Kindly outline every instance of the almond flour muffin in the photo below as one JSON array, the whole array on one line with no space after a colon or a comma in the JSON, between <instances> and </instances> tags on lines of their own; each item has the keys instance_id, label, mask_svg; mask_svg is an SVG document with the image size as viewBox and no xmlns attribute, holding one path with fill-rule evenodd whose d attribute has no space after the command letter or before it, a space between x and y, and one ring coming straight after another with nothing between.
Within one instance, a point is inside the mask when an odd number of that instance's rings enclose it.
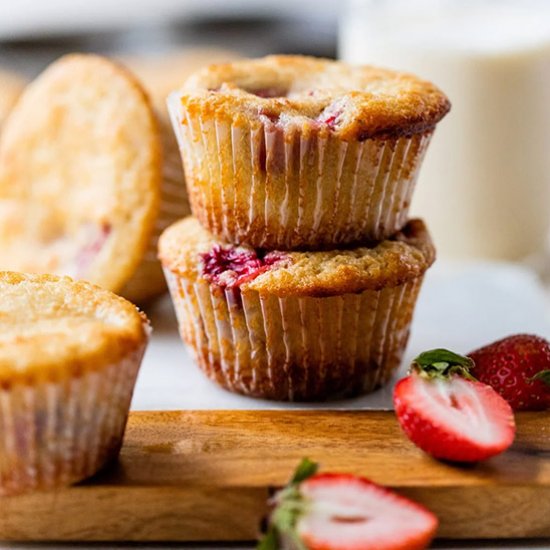
<instances>
[{"instance_id":1,"label":"almond flour muffin","mask_svg":"<svg viewBox=\"0 0 550 550\"><path fill-rule=\"evenodd\" d=\"M211 66L190 77L181 91L171 95L169 105L175 130L179 140L192 210L204 226L217 236L229 242L270 249L319 249L368 240L382 240L398 231L406 222L409 205L421 162L437 122L448 112L450 105L444 94L431 84L410 75L383 69L299 56L272 56L264 58Z\"/></svg>"},{"instance_id":2,"label":"almond flour muffin","mask_svg":"<svg viewBox=\"0 0 550 550\"><path fill-rule=\"evenodd\" d=\"M280 400L301 401L353 396L372 391L386 382L399 364L407 342L414 306L425 271L433 263L435 252L424 224L418 220L411 221L393 237L376 245L321 252L270 252L222 243L205 230L195 218L189 217L168 228L159 240L159 251L178 319L182 337L192 350L198 363L208 377L229 390L252 396Z\"/></svg>"},{"instance_id":3,"label":"almond flour muffin","mask_svg":"<svg viewBox=\"0 0 550 550\"><path fill-rule=\"evenodd\" d=\"M149 99L136 79L123 68L102 57L76 54L59 59L26 88L6 122L0 137L0 268L25 272L52 273L90 281L137 302L142 302L164 291L165 283L156 255L156 246L161 230L178 217L180 210L167 220L163 219L162 157L159 130Z\"/></svg>"},{"instance_id":4,"label":"almond flour muffin","mask_svg":"<svg viewBox=\"0 0 550 550\"><path fill-rule=\"evenodd\" d=\"M56 488L90 477L119 452L135 381L148 338L149 329L147 319L129 302L91 284L48 275L30 275L0 271L0 496L36 490Z\"/></svg>"}]
</instances>

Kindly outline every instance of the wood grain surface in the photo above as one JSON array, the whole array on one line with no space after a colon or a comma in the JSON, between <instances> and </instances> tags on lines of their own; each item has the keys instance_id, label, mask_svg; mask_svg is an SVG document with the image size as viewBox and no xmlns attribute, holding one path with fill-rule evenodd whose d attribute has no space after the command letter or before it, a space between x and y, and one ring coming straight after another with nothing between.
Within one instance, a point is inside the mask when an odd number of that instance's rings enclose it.
<instances>
[{"instance_id":1,"label":"wood grain surface","mask_svg":"<svg viewBox=\"0 0 550 550\"><path fill-rule=\"evenodd\" d=\"M369 477L425 504L440 517L439 536L443 538L485 538L550 537L550 413L525 413L517 415L518 435L513 450L477 466L459 467L432 460L417 449L402 434L391 412L287 411L228 411L138 412L131 414L120 459L93 479L62 491L0 499L0 539L46 541L242 541L255 539L270 490L285 484L300 459L305 456L320 462L323 470L351 472Z\"/></svg>"}]
</instances>

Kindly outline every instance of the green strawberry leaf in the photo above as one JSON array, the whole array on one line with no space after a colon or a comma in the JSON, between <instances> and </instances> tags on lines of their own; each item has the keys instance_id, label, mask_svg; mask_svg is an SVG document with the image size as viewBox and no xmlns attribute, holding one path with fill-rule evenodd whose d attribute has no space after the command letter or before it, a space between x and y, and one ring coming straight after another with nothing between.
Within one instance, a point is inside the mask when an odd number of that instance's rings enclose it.
<instances>
[{"instance_id":1,"label":"green strawberry leaf","mask_svg":"<svg viewBox=\"0 0 550 550\"><path fill-rule=\"evenodd\" d=\"M529 381L533 381L538 380L543 382L547 385L550 386L550 370L546 369L548 370L542 370L537 373L529 379Z\"/></svg>"},{"instance_id":2,"label":"green strawberry leaf","mask_svg":"<svg viewBox=\"0 0 550 550\"><path fill-rule=\"evenodd\" d=\"M255 550L278 550L279 546L278 536L276 528L274 526L270 526L268 530L265 534L260 540Z\"/></svg>"},{"instance_id":3,"label":"green strawberry leaf","mask_svg":"<svg viewBox=\"0 0 550 550\"><path fill-rule=\"evenodd\" d=\"M469 357L457 354L449 350L440 348L427 351L422 353L414 359L410 369L427 378L431 379L435 378L446 379L453 375L458 375L470 380L476 380L470 373L470 369L475 366L474 361Z\"/></svg>"},{"instance_id":4,"label":"green strawberry leaf","mask_svg":"<svg viewBox=\"0 0 550 550\"><path fill-rule=\"evenodd\" d=\"M293 477L290 482L292 484L298 484L304 481L315 474L318 469L319 464L312 461L307 458L303 458L296 470Z\"/></svg>"}]
</instances>

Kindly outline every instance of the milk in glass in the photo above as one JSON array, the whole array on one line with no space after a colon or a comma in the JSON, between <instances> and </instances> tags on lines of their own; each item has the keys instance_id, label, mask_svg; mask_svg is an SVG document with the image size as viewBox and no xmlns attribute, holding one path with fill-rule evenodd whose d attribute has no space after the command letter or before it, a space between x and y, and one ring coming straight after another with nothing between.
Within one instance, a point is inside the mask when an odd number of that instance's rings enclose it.
<instances>
[{"instance_id":1,"label":"milk in glass","mask_svg":"<svg viewBox=\"0 0 550 550\"><path fill-rule=\"evenodd\" d=\"M474 0L372 0L348 2L341 24L340 55L349 62L375 64L413 72L437 84L451 98L452 110L439 124L421 171L411 211L427 221L441 256L460 258L482 257L517 260L542 251L546 242L550 219L550 0Z\"/></svg>"}]
</instances>

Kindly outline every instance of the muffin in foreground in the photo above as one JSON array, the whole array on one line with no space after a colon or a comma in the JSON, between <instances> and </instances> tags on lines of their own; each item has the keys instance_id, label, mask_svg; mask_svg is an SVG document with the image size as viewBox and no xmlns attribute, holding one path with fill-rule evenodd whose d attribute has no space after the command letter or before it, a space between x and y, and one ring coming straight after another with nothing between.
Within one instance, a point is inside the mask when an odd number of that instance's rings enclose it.
<instances>
[{"instance_id":1,"label":"muffin in foreground","mask_svg":"<svg viewBox=\"0 0 550 550\"><path fill-rule=\"evenodd\" d=\"M57 488L89 477L117 455L121 444L135 381L147 342L149 329L147 320L134 306L122 298L88 283L74 281L67 277L0 272L0 496L38 490Z\"/></svg>"},{"instance_id":2,"label":"muffin in foreground","mask_svg":"<svg viewBox=\"0 0 550 550\"><path fill-rule=\"evenodd\" d=\"M136 79L123 68L100 56L75 54L60 58L26 88L4 125L0 139L0 268L24 272L53 273L88 280L134 301L141 302L163 291L165 284L156 256L156 246L160 230L177 217L164 222L160 217L162 198L162 163L159 130L149 99Z\"/></svg>"},{"instance_id":3,"label":"muffin in foreground","mask_svg":"<svg viewBox=\"0 0 550 550\"><path fill-rule=\"evenodd\" d=\"M384 384L399 365L407 341L415 303L425 271L433 263L435 252L426 228L420 220L411 221L393 237L376 245L322 252L271 252L224 244L207 232L195 218L189 217L168 228L159 239L159 251L178 319L182 337L192 350L199 365L208 377L229 390L247 395L277 400L306 401L353 396L369 392Z\"/></svg>"},{"instance_id":4,"label":"muffin in foreground","mask_svg":"<svg viewBox=\"0 0 550 550\"><path fill-rule=\"evenodd\" d=\"M382 240L392 235L406 223L409 206L421 162L437 122L448 112L450 105L445 95L434 86L411 75L367 66L353 66L329 60L295 56L272 56L264 58L211 66L190 77L182 90L171 95L169 103L174 128L180 144L191 206L194 214L213 234L229 242L270 249L315 249L370 240Z\"/></svg>"}]
</instances>

